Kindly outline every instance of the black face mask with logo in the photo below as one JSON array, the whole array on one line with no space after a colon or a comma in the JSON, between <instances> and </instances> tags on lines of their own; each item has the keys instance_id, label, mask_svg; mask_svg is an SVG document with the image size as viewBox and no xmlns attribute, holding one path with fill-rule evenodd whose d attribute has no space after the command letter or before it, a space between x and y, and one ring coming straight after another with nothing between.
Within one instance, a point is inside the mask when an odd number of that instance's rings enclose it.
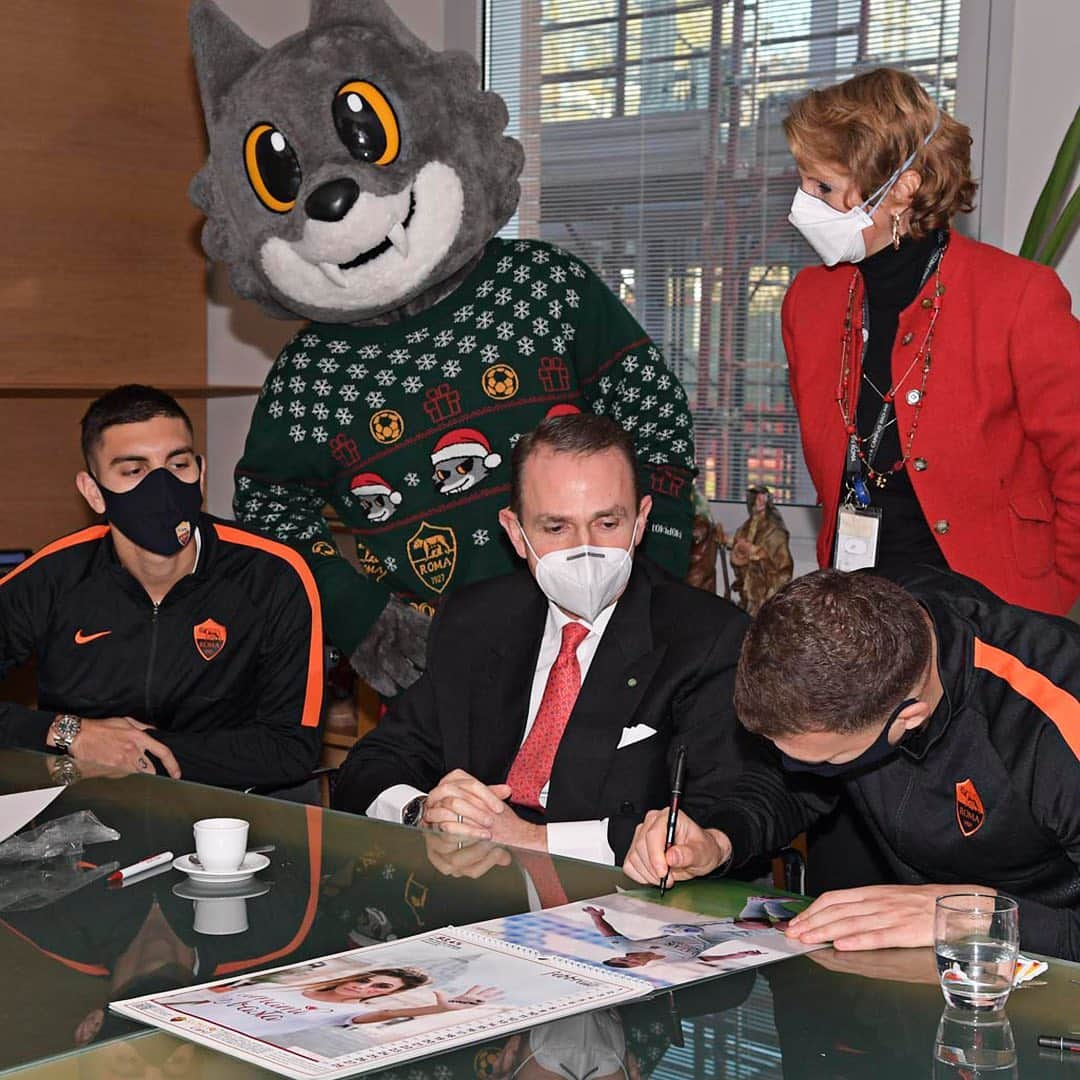
<instances>
[{"instance_id":1,"label":"black face mask with logo","mask_svg":"<svg viewBox=\"0 0 1080 1080\"><path fill-rule=\"evenodd\" d=\"M202 494L198 475L194 482L184 482L168 466L151 470L134 488L124 492L112 491L97 481L105 503L105 516L107 521L138 547L163 556L175 555L190 543L202 504ZM201 458L196 458L198 471L201 476Z\"/></svg>"},{"instance_id":2,"label":"black face mask with logo","mask_svg":"<svg viewBox=\"0 0 1080 1080\"><path fill-rule=\"evenodd\" d=\"M890 744L888 739L889 731L901 712L910 706L918 703L918 699L910 698L901 702L891 713L879 735L871 745L857 757L847 762L836 764L829 762L805 762L781 753L781 763L784 770L795 773L808 773L823 777L839 777L867 771L885 763L897 754L900 748L900 740L895 744Z\"/></svg>"}]
</instances>

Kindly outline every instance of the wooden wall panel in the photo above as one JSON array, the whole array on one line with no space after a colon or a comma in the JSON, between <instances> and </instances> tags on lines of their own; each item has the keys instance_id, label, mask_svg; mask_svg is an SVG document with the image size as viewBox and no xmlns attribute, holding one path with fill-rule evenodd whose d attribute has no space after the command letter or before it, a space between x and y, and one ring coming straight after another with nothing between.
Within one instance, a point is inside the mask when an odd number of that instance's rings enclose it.
<instances>
[{"instance_id":1,"label":"wooden wall panel","mask_svg":"<svg viewBox=\"0 0 1080 1080\"><path fill-rule=\"evenodd\" d=\"M15 454L18 464L5 469L7 479L0 517L0 548L38 548L49 541L93 522L92 513L74 486L75 475L83 466L79 445L79 421L90 399L70 398L21 400L0 398L0 441ZM200 400L181 399L181 403L192 417L197 448L205 448L205 403Z\"/></svg>"},{"instance_id":2,"label":"wooden wall panel","mask_svg":"<svg viewBox=\"0 0 1080 1080\"><path fill-rule=\"evenodd\" d=\"M196 240L200 217L185 195L190 179L205 158L205 141L186 32L187 0L122 0L85 4L72 0L4 0L4 31L0 39L0 143L3 147L4 241L0 248L0 450L7 465L4 508L0 516L0 546L36 545L86 520L70 481L78 464L77 421L96 388L137 380L168 388L206 384L205 264ZM49 387L70 389L64 398L10 396L21 388L38 394ZM205 411L202 400L187 401L201 432Z\"/></svg>"},{"instance_id":3,"label":"wooden wall panel","mask_svg":"<svg viewBox=\"0 0 1080 1080\"><path fill-rule=\"evenodd\" d=\"M186 33L186 0L118 0L88 4L62 0L4 0L4 32L0 40L0 93L7 104L0 117L6 211L0 258L0 339L4 360L3 381L69 382L74 368L80 379L98 381L203 382L205 377L205 268L195 241L200 216L186 198L187 184L204 159L205 145Z\"/></svg>"}]
</instances>

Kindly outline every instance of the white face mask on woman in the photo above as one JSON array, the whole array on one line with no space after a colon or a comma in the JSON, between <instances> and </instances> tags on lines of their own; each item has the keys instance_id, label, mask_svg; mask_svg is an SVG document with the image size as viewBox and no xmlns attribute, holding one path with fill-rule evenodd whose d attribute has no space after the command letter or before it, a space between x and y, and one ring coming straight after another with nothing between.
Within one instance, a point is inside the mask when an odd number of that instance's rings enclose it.
<instances>
[{"instance_id":1,"label":"white face mask on woman","mask_svg":"<svg viewBox=\"0 0 1080 1080\"><path fill-rule=\"evenodd\" d=\"M526 544L536 559L535 576L538 585L548 599L564 610L590 623L619 597L628 583L632 569L632 556L638 521L636 517L629 548L582 545L550 552L540 557L521 527L521 532Z\"/></svg>"},{"instance_id":2,"label":"white face mask on woman","mask_svg":"<svg viewBox=\"0 0 1080 1080\"><path fill-rule=\"evenodd\" d=\"M913 163L920 146L901 165L872 195L861 204L845 212L832 207L822 199L809 194L800 186L796 191L788 218L814 249L827 267L843 262L857 263L867 257L863 231L874 224L872 217L901 175ZM940 126L940 113L932 129L923 141L922 146L927 145Z\"/></svg>"}]
</instances>

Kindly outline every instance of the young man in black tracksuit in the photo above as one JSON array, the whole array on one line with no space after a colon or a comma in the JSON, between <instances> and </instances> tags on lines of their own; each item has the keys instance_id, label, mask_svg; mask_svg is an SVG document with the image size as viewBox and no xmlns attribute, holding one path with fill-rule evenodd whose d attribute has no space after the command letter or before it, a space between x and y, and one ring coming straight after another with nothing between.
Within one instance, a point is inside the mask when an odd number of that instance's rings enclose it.
<instances>
[{"instance_id":1,"label":"young man in black tracksuit","mask_svg":"<svg viewBox=\"0 0 1080 1080\"><path fill-rule=\"evenodd\" d=\"M1078 961L1080 952L1080 626L1006 604L966 579L935 573L903 588L871 575L821 571L794 582L765 605L744 641L736 682L736 709L744 726L770 740L780 752L780 763L751 765L699 824L681 817L676 845L664 856L665 811L655 812L640 826L624 868L638 881L656 882L668 864L676 878L692 877L777 849L829 811L842 783L899 883L826 893L791 923L789 934L806 942L832 941L838 949L931 945L935 897L948 892L994 889L1019 901L1021 947Z\"/></svg>"},{"instance_id":2,"label":"young man in black tracksuit","mask_svg":"<svg viewBox=\"0 0 1080 1080\"><path fill-rule=\"evenodd\" d=\"M88 468L75 479L80 493L108 521L50 543L0 581L0 673L36 654L39 693L37 709L0 701L0 745L65 751L74 759L112 766L126 772L162 770L175 777L230 787L285 788L308 777L319 754L324 656L318 593L309 568L290 548L200 513L204 480L201 459L194 454L191 421L172 397L149 387L126 386L98 398L83 419L83 450Z\"/></svg>"}]
</instances>

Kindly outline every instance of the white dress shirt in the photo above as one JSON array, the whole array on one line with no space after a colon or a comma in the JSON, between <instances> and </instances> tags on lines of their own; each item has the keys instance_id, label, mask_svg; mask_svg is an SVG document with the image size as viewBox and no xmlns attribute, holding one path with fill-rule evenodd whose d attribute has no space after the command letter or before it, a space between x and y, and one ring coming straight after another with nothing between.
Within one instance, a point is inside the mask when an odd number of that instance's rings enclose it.
<instances>
[{"instance_id":1,"label":"white dress shirt","mask_svg":"<svg viewBox=\"0 0 1080 1080\"><path fill-rule=\"evenodd\" d=\"M606 819L566 822L551 822L546 825L548 850L553 854L613 865L615 858L607 839L608 823ZM527 716L521 743L527 738L538 713L550 671L561 649L563 627L573 620L549 600L548 612L533 679ZM408 784L399 784L382 791L365 810L368 817L400 823L403 807L422 792ZM590 624L581 619L576 620L589 628L589 633L580 643L576 651L583 685L601 639L618 603L609 606ZM549 785L545 785L539 794L539 803L546 808Z\"/></svg>"}]
</instances>

